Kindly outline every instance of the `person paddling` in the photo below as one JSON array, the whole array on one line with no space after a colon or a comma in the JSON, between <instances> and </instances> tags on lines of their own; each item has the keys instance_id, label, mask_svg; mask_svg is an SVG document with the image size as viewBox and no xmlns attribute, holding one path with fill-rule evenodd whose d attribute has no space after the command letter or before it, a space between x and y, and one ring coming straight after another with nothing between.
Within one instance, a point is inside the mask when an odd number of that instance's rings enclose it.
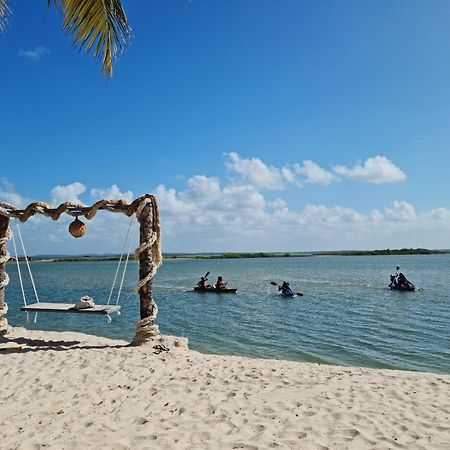
<instances>
[{"instance_id":1,"label":"person paddling","mask_svg":"<svg viewBox=\"0 0 450 450\"><path fill-rule=\"evenodd\" d=\"M278 290L282 292L282 294L288 294L293 293L292 289L290 287L288 282L287 281L283 281L282 285L278 287Z\"/></svg>"},{"instance_id":2,"label":"person paddling","mask_svg":"<svg viewBox=\"0 0 450 450\"><path fill-rule=\"evenodd\" d=\"M414 286L405 276L403 273L399 273L397 280L397 285L401 287L408 288L413 288Z\"/></svg>"},{"instance_id":3,"label":"person paddling","mask_svg":"<svg viewBox=\"0 0 450 450\"><path fill-rule=\"evenodd\" d=\"M216 281L215 288L218 289L225 289L227 283L224 283L222 276L218 276L217 283Z\"/></svg>"},{"instance_id":4,"label":"person paddling","mask_svg":"<svg viewBox=\"0 0 450 450\"><path fill-rule=\"evenodd\" d=\"M283 281L282 285L281 286L276 283L277 282L271 281L270 284L274 286L277 286L282 295L295 296L295 295L299 296L303 296L303 293L299 292L294 292L289 285L290 284L286 281Z\"/></svg>"},{"instance_id":5,"label":"person paddling","mask_svg":"<svg viewBox=\"0 0 450 450\"><path fill-rule=\"evenodd\" d=\"M400 267L397 264L395 272L391 274L390 279L391 286L396 287L398 284L398 279Z\"/></svg>"},{"instance_id":6,"label":"person paddling","mask_svg":"<svg viewBox=\"0 0 450 450\"><path fill-rule=\"evenodd\" d=\"M208 279L207 277L209 273L208 271L207 273L204 277L203 275L200 280L197 284L197 286L201 289L211 288L211 285L206 283Z\"/></svg>"},{"instance_id":7,"label":"person paddling","mask_svg":"<svg viewBox=\"0 0 450 450\"><path fill-rule=\"evenodd\" d=\"M414 290L415 286L410 282L402 272L399 272L401 267L397 266L395 272L390 275L390 284L387 286L391 289L406 290Z\"/></svg>"}]
</instances>

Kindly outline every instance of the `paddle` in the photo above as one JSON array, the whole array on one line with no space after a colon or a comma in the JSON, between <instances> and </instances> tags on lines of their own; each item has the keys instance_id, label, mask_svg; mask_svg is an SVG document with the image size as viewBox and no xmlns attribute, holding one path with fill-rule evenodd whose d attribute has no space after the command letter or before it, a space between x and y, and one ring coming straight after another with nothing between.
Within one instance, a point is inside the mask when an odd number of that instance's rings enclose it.
<instances>
[{"instance_id":1,"label":"paddle","mask_svg":"<svg viewBox=\"0 0 450 450\"><path fill-rule=\"evenodd\" d=\"M207 278L210 273L209 271L204 275L206 276L202 277L204 279L203 286L204 287L201 287L201 288L205 287L205 288L209 288L207 287L211 285L205 285L205 284L207 280ZM200 280L197 284L198 287L200 288L200 286L201 282Z\"/></svg>"},{"instance_id":2,"label":"paddle","mask_svg":"<svg viewBox=\"0 0 450 450\"><path fill-rule=\"evenodd\" d=\"M276 286L280 288L282 286L280 286L276 283L272 281L269 283L274 286ZM299 296L303 296L303 293L299 292L295 292L295 294Z\"/></svg>"}]
</instances>

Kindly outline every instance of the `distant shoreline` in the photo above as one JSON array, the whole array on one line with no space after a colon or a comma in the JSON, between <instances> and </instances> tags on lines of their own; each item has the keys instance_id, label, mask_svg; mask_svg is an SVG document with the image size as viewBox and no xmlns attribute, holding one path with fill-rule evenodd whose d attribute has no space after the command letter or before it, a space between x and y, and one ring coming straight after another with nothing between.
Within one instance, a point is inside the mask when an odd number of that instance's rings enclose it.
<instances>
[{"instance_id":1,"label":"distant shoreline","mask_svg":"<svg viewBox=\"0 0 450 450\"><path fill-rule=\"evenodd\" d=\"M204 254L206 253L196 254L183 253L177 254L167 254L163 255L165 260L190 260L194 259L201 260L226 259L276 258L298 258L320 256L379 256L432 255L441 255L450 254L450 249L443 249L439 250L419 248L405 249L360 250L355 250L331 251L279 253L265 252L257 252L253 253L247 252L232 252ZM92 262L117 261L121 258L117 255L107 256L87 256L41 256L32 257L29 259L33 262L57 263L60 262ZM19 262L23 261L23 257L19 257ZM11 258L9 262L15 262L14 258ZM133 255L129 260L135 260Z\"/></svg>"}]
</instances>

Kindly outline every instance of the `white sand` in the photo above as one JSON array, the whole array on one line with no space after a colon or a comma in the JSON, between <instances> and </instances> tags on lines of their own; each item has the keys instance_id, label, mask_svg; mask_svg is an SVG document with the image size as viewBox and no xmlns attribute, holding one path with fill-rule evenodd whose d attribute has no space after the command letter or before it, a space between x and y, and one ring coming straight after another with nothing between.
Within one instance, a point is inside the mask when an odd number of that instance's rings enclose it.
<instances>
[{"instance_id":1,"label":"white sand","mask_svg":"<svg viewBox=\"0 0 450 450\"><path fill-rule=\"evenodd\" d=\"M236 357L205 355L171 345L170 351L155 355L151 347L139 348L125 347L123 341L112 341L82 334L35 332L17 328L9 343L23 343L27 346L16 352L0 352L0 449L7 449L180 449L258 449L271 448L294 449L389 449L450 449L450 376L411 372L342 367Z\"/></svg>"}]
</instances>

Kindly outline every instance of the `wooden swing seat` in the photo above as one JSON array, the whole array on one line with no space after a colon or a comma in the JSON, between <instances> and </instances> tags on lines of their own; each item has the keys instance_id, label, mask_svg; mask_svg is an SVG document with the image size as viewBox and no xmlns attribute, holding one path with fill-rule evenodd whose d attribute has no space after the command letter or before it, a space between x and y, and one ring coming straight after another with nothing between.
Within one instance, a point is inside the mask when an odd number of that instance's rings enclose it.
<instances>
[{"instance_id":1,"label":"wooden swing seat","mask_svg":"<svg viewBox=\"0 0 450 450\"><path fill-rule=\"evenodd\" d=\"M40 302L21 307L21 311L30 312L44 312L67 313L95 314L111 315L109 314L113 313L117 313L121 311L121 306L117 305L96 305L93 307L80 309L76 309L74 303L49 303Z\"/></svg>"}]
</instances>

